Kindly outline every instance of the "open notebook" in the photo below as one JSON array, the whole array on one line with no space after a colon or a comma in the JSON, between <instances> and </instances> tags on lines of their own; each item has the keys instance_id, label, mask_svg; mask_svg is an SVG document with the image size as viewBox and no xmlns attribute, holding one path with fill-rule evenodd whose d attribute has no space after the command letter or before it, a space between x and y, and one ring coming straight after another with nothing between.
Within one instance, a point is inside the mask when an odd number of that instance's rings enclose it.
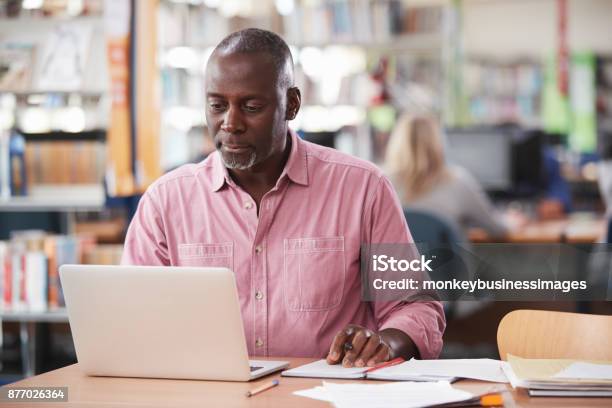
<instances>
[{"instance_id":1,"label":"open notebook","mask_svg":"<svg viewBox=\"0 0 612 408\"><path fill-rule=\"evenodd\" d=\"M368 373L365 372L371 367L356 368L358 367L348 368L343 367L340 365L329 365L324 359L282 372L282 376L295 377L325 378L344 379L363 379L365 378L372 379L406 381L445 381L452 382L457 380L457 377L441 376L427 376L415 375L400 368L409 362L381 369Z\"/></svg>"},{"instance_id":2,"label":"open notebook","mask_svg":"<svg viewBox=\"0 0 612 408\"><path fill-rule=\"evenodd\" d=\"M506 383L507 379L502 370L500 361L488 359L457 359L435 360L420 360L412 359L400 364L383 368L367 373L369 367L359 368L345 368L340 365L329 365L324 359L282 372L282 376L346 379L369 379L393 381L444 381L453 382L461 378L471 378L486 381Z\"/></svg>"}]
</instances>

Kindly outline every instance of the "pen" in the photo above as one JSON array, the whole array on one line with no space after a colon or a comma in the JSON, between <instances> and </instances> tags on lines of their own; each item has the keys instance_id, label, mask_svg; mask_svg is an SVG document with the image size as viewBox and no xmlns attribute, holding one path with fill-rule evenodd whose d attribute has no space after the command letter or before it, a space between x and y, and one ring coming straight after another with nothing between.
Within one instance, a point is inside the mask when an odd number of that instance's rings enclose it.
<instances>
[{"instance_id":1,"label":"pen","mask_svg":"<svg viewBox=\"0 0 612 408\"><path fill-rule=\"evenodd\" d=\"M400 364L404 362L405 361L403 358L399 357L392 360L378 364L364 371L364 373L368 373L384 368Z\"/></svg>"},{"instance_id":2,"label":"pen","mask_svg":"<svg viewBox=\"0 0 612 408\"><path fill-rule=\"evenodd\" d=\"M260 393L276 386L279 385L279 381L280 380L276 379L268 383L262 385L252 390L246 392L246 396L249 397L256 395Z\"/></svg>"}]
</instances>

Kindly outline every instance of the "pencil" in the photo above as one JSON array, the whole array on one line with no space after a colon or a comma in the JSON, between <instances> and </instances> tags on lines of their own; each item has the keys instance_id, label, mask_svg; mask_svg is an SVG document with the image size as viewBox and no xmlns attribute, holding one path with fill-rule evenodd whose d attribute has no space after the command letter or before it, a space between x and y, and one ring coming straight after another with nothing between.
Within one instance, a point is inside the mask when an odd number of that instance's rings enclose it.
<instances>
[{"instance_id":1,"label":"pencil","mask_svg":"<svg viewBox=\"0 0 612 408\"><path fill-rule=\"evenodd\" d=\"M369 373L380 369L392 366L403 363L405 361L403 358L399 357L392 360L378 364L364 371L365 373Z\"/></svg>"},{"instance_id":2,"label":"pencil","mask_svg":"<svg viewBox=\"0 0 612 408\"><path fill-rule=\"evenodd\" d=\"M246 392L246 396L249 397L253 396L265 391L278 385L279 385L279 380L275 379L252 390Z\"/></svg>"}]
</instances>

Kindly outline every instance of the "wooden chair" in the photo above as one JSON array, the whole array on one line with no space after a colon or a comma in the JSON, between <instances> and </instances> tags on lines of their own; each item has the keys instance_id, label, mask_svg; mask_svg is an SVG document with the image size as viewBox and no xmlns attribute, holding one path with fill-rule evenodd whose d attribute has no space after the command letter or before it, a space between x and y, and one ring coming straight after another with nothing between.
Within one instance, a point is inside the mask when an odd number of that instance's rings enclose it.
<instances>
[{"instance_id":1,"label":"wooden chair","mask_svg":"<svg viewBox=\"0 0 612 408\"><path fill-rule=\"evenodd\" d=\"M502 319L498 327L497 340L500 358L506 361L508 353L519 357L530 358L607 360L612 361L612 348L609 344L612 340L612 316L533 310L517 310L509 313Z\"/></svg>"}]
</instances>

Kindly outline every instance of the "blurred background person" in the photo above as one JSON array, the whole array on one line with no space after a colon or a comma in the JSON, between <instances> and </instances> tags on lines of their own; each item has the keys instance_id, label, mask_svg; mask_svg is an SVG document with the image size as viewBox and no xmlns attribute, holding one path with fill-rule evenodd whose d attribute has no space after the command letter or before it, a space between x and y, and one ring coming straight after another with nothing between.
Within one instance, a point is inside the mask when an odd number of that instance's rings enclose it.
<instances>
[{"instance_id":1,"label":"blurred background person","mask_svg":"<svg viewBox=\"0 0 612 408\"><path fill-rule=\"evenodd\" d=\"M435 213L456 224L465 232L471 227L483 228L490 236L501 237L508 233L510 226L519 222L513 220L520 217L513 215L509 216L497 213L491 202L478 182L463 168L446 162L441 134L438 124L433 118L426 116L411 116L405 114L399 119L387 145L385 165L390 177L394 184L404 208L418 209Z\"/></svg>"}]
</instances>

